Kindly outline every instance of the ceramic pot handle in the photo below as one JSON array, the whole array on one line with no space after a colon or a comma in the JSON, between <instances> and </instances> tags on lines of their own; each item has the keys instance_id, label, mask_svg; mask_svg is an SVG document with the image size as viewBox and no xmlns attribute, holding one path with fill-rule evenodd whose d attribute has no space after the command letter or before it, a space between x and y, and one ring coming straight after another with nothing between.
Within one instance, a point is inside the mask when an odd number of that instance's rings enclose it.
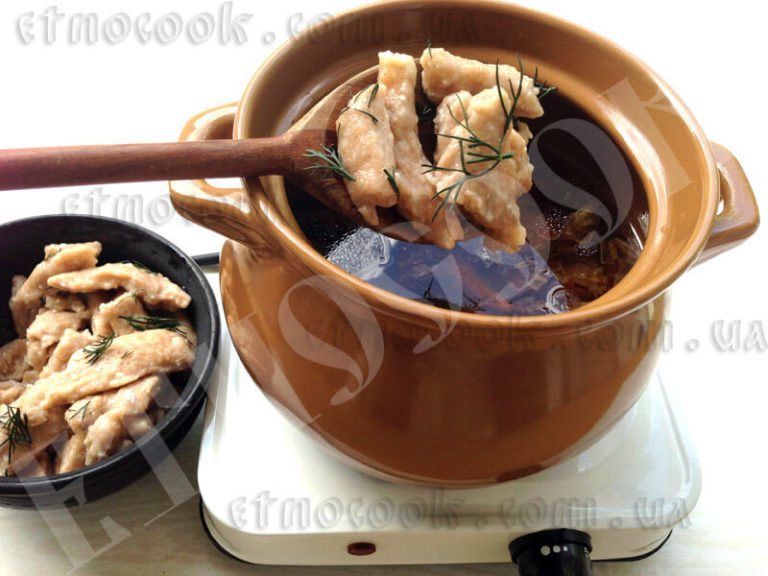
<instances>
[{"instance_id":1,"label":"ceramic pot handle","mask_svg":"<svg viewBox=\"0 0 768 576\"><path fill-rule=\"evenodd\" d=\"M720 196L723 204L723 210L716 216L710 237L697 263L705 261L736 246L754 233L758 227L760 220L756 199L743 169L732 153L725 148L715 143L710 143L717 166L719 175Z\"/></svg>"},{"instance_id":2,"label":"ceramic pot handle","mask_svg":"<svg viewBox=\"0 0 768 576\"><path fill-rule=\"evenodd\" d=\"M265 235L261 220L255 214L246 190L242 187L228 189L215 186L204 180L181 180L169 182L171 200L176 210L184 217L195 223L219 233L231 239L253 247L263 247L267 244L273 244ZM190 119L184 127L179 140L207 140L232 138L234 120L237 109L237 102L213 108L198 114Z\"/></svg>"}]
</instances>

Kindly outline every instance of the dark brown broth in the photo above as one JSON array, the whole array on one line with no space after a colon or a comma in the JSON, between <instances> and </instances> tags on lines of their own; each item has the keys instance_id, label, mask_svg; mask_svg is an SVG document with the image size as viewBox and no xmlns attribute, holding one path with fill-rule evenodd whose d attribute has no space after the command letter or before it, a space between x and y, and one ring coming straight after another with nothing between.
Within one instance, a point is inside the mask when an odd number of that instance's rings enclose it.
<instances>
[{"instance_id":1,"label":"dark brown broth","mask_svg":"<svg viewBox=\"0 0 768 576\"><path fill-rule=\"evenodd\" d=\"M557 93L544 100L546 114L542 119L528 122L535 136L556 123L561 129L548 130L533 144L538 150L539 167L534 169L534 184L531 192L520 199L521 219L528 232L527 243L515 254L485 249L482 237L458 243L452 252L434 246L395 241L345 219L291 185L286 184L289 201L300 228L318 252L346 271L374 285L400 295L448 309L491 315L524 316L567 312L600 296L622 279L640 255L647 225L647 205L640 181L631 163L616 144L605 154L607 136L590 136L597 127L576 105ZM615 177L607 178L604 172L607 168ZM425 150L434 147L425 142Z\"/></svg>"}]
</instances>

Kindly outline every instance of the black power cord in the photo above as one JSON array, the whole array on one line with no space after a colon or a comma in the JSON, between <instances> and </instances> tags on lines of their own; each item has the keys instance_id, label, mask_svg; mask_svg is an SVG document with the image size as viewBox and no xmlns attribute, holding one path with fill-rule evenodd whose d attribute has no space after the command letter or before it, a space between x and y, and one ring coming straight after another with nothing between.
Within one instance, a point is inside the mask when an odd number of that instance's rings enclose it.
<instances>
[{"instance_id":1,"label":"black power cord","mask_svg":"<svg viewBox=\"0 0 768 576\"><path fill-rule=\"evenodd\" d=\"M213 267L218 267L220 262L219 257L219 253L210 253L206 254L196 255L192 257L196 264L202 268Z\"/></svg>"}]
</instances>

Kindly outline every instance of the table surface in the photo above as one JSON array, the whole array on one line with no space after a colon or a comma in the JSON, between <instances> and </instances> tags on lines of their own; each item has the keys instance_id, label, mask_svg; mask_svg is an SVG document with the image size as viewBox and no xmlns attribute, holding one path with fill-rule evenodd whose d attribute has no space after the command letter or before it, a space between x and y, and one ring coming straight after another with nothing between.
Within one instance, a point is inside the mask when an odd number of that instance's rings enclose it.
<instances>
[{"instance_id":1,"label":"table surface","mask_svg":"<svg viewBox=\"0 0 768 576\"><path fill-rule=\"evenodd\" d=\"M41 25L50 0L6 0L0 4L0 49L4 85L0 93L0 148L53 145L174 140L185 120L200 110L238 99L250 73L283 41L316 16L360 4L354 0L287 0L258 8L241 0L214 6L202 0L168 0L160 6L151 0L137 0L120 9L95 0L73 0L58 8L62 17L58 38L47 43ZM765 261L766 235L761 232L734 251L689 271L676 285L673 296L671 346L662 359L665 382L681 399L703 469L703 491L685 527L677 529L661 551L642 562L598 564L596 575L761 574L768 563L768 548L764 541L764 422L768 393L765 379L768 311L755 263ZM758 195L768 187L764 140L766 121L762 113L768 80L754 71L754 55L768 53L768 40L753 2L732 0L725 11L721 5L657 0L626 4L596 0L520 0L524 4L569 19L601 33L630 50L666 78L690 107L711 140L726 144L743 164ZM221 554L209 540L200 521L195 471L203 421L199 421L173 454L181 469L171 486L150 474L117 494L80 508L49 512L0 509L2 574L125 574L129 568L164 574L285 574L286 568L247 566ZM167 185L150 183L3 194L0 222L42 213L77 212L117 216L154 228L191 253L218 251L223 240L168 213ZM89 46L66 39L67 18L93 12L103 21L124 9L132 19L146 12L155 20L172 13L187 20L207 10L220 19L227 10L250 15L245 42L216 40L196 46L183 38L169 45L130 39L113 46L102 38ZM322 575L391 574L510 574L509 565L360 568L290 568L290 574ZM723 328L737 328L743 339L735 350L725 350L717 337ZM26 13L35 23L36 39L26 43L18 28ZM139 196L143 199L132 213L120 199Z\"/></svg>"}]
</instances>

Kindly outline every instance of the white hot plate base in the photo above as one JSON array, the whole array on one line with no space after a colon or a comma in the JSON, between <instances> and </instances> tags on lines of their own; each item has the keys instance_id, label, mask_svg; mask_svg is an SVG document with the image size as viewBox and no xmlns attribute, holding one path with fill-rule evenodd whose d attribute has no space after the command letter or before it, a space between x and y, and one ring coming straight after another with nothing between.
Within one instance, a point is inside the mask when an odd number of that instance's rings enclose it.
<instances>
[{"instance_id":1,"label":"white hot plate base","mask_svg":"<svg viewBox=\"0 0 768 576\"><path fill-rule=\"evenodd\" d=\"M214 540L228 553L250 563L284 565L412 564L509 562L508 544L520 535L545 529L565 527L586 531L592 536L594 560L640 557L655 550L695 506L701 487L701 470L690 441L658 373L634 408L599 442L571 459L534 475L488 488L444 490L398 485L371 478L344 466L292 424L265 398L243 367L227 336L223 337L221 374L212 385L206 411L198 474L205 523ZM349 553L353 551L375 551L365 556Z\"/></svg>"}]
</instances>

